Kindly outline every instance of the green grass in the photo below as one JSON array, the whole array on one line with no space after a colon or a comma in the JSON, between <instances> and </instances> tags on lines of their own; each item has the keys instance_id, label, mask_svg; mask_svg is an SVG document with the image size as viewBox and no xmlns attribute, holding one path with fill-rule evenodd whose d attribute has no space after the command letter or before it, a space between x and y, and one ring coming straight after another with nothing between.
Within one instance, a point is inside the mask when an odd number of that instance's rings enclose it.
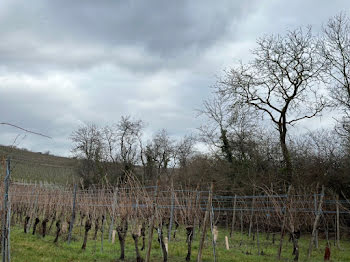
<instances>
[{"instance_id":1,"label":"green grass","mask_svg":"<svg viewBox=\"0 0 350 262\"><path fill-rule=\"evenodd\" d=\"M104 249L101 253L100 234L96 242L90 238L87 243L87 250L81 251L82 239L79 233L79 228L75 228L74 239L69 246L64 240L66 235L61 236L57 245L53 243L54 236L48 236L44 238L38 235L24 234L20 228L16 227L12 227L11 240L11 252L12 260L16 262L49 261L63 262L64 261L118 261L120 248L117 239L115 244L109 243L105 232ZM261 248L264 254L259 256L255 241L247 238L246 234L242 237L239 233L235 233L233 240L230 240L230 250L226 250L224 242L225 230L220 230L216 249L217 253L217 261L223 262L242 261L276 261L276 254L279 237L277 235L275 245L272 245L271 236L269 240L266 239L266 235L260 234L259 237ZM176 239L169 243L169 261L176 262L184 261L187 253L187 246L185 242L185 233L183 229L179 229ZM342 251L331 245L331 257L332 261L350 261L350 245L349 241L342 241L341 245ZM135 261L134 244L129 232L126 242L126 261ZM293 261L292 250L292 244L286 237L284 243L282 257L282 261ZM156 233L155 231L152 249L152 257L151 261L157 262L162 260L162 256L160 246L156 239ZM313 251L311 261L323 261L323 254L326 243L325 239L319 239L319 249ZM309 240L308 236L304 236L299 240L300 248L300 261L306 261L307 251ZM203 261L213 261L213 252L210 235L208 235L203 255ZM198 233L193 244L191 261L196 261L198 245ZM90 230L89 236L93 236L93 230ZM145 251L142 251L142 257L145 258Z\"/></svg>"}]
</instances>

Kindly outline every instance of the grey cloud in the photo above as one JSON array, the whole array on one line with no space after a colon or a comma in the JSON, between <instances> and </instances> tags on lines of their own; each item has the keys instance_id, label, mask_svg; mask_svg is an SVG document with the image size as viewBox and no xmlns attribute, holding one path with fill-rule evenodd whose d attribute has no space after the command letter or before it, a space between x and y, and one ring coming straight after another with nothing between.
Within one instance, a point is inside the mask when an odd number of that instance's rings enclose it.
<instances>
[{"instance_id":1,"label":"grey cloud","mask_svg":"<svg viewBox=\"0 0 350 262\"><path fill-rule=\"evenodd\" d=\"M167 56L175 55L192 46L205 47L210 45L223 36L232 22L234 20L240 17L249 4L234 4L230 1L224 1L219 4L212 1L188 1L184 0L176 1L169 1L154 0L150 1L85 1L83 5L76 1L73 5L68 1L50 1L48 8L51 11L55 11L49 14L54 20L59 21L60 29L64 30L63 35L69 27L73 38L76 34L81 40L109 42L113 45L130 45L143 46L152 53Z\"/></svg>"},{"instance_id":2,"label":"grey cloud","mask_svg":"<svg viewBox=\"0 0 350 262\"><path fill-rule=\"evenodd\" d=\"M112 63L127 67L132 70L145 71L155 70L165 67L180 67L190 63L191 58L199 56L205 49L212 46L221 39L231 37L232 31L231 25L236 23L250 10L255 6L255 1L241 2L224 1L219 3L211 1L162 1L158 0L146 1L69 1L65 0L57 1L36 1L24 5L22 1L10 0L3 4L6 11L0 18L0 33L6 41L0 44L0 53L4 67L17 67L21 70L29 70L28 65L55 69L67 70L84 68L103 63ZM124 55L126 48L128 53Z\"/></svg>"},{"instance_id":3,"label":"grey cloud","mask_svg":"<svg viewBox=\"0 0 350 262\"><path fill-rule=\"evenodd\" d=\"M167 128L172 135L179 136L192 131L200 125L201 119L196 118L195 109L200 107L203 100L210 95L210 88L224 69L229 67L239 59L247 59L257 37L266 34L283 32L287 29L309 24L319 28L330 16L350 6L349 1L272 1L268 0L258 1L213 1L209 0L187 1L183 0L175 1L148 0L144 1L124 1L86 0L82 1L52 0L25 1L21 0L2 0L0 4L0 33L2 37L0 44L0 103L1 121L12 122L33 130L46 133L55 138L49 141L30 135L19 145L38 151L50 150L55 153L69 155L70 142L68 138L71 131L84 122L93 122L102 125L118 121L121 115L132 115L149 123L146 133L150 134L161 128ZM17 130L0 126L0 144L10 144L17 134Z\"/></svg>"}]
</instances>

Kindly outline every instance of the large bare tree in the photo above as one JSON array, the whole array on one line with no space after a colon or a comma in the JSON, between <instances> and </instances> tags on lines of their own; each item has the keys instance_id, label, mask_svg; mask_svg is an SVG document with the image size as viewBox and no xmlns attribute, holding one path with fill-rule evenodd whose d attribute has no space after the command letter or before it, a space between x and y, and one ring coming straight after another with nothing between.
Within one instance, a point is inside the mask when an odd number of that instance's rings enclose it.
<instances>
[{"instance_id":1,"label":"large bare tree","mask_svg":"<svg viewBox=\"0 0 350 262\"><path fill-rule=\"evenodd\" d=\"M322 47L321 51L323 56L328 62L327 72L331 79L332 80L330 84L332 98L337 102L337 105L342 106L345 110L350 111L350 20L344 13L340 13L329 20L327 24L323 29Z\"/></svg>"},{"instance_id":2,"label":"large bare tree","mask_svg":"<svg viewBox=\"0 0 350 262\"><path fill-rule=\"evenodd\" d=\"M176 143L175 148L178 166L183 169L187 167L190 159L193 156L194 152L194 147L196 140L195 136L190 135L186 135Z\"/></svg>"},{"instance_id":3,"label":"large bare tree","mask_svg":"<svg viewBox=\"0 0 350 262\"><path fill-rule=\"evenodd\" d=\"M326 60L328 64L326 68L326 72L329 77L328 85L330 90L330 94L334 102L334 106L342 109L344 113L343 117L340 121L337 129L342 136L346 139L345 141L350 149L350 21L345 13L339 13L339 14L331 18L323 29L321 54Z\"/></svg>"},{"instance_id":4,"label":"large bare tree","mask_svg":"<svg viewBox=\"0 0 350 262\"><path fill-rule=\"evenodd\" d=\"M174 141L175 140L171 139L168 133L164 128L155 134L151 140L146 143L145 147L141 146L141 160L144 167L145 177L152 180L156 178L157 179L162 175L167 174L169 168L171 164L175 164L176 153Z\"/></svg>"},{"instance_id":5,"label":"large bare tree","mask_svg":"<svg viewBox=\"0 0 350 262\"><path fill-rule=\"evenodd\" d=\"M79 127L77 130L73 131L70 137L73 143L72 153L77 157L82 160L82 164L81 168L79 172L86 187L92 184L101 183L100 179L102 175L101 170L101 163L103 160L104 145L101 134L101 130L97 125L93 124L89 124Z\"/></svg>"},{"instance_id":6,"label":"large bare tree","mask_svg":"<svg viewBox=\"0 0 350 262\"><path fill-rule=\"evenodd\" d=\"M138 143L139 139L142 135L144 124L141 120L134 120L129 116L122 116L119 122L111 126L105 126L102 131L105 147L105 151L106 161L111 162L115 164L121 164L122 172L122 179L126 173L130 172L136 164L138 160L137 156L139 144Z\"/></svg>"},{"instance_id":7,"label":"large bare tree","mask_svg":"<svg viewBox=\"0 0 350 262\"><path fill-rule=\"evenodd\" d=\"M137 161L138 145L138 138L141 136L144 124L141 120L133 120L129 117L122 117L117 126L117 136L119 144L119 148L120 160L124 167L124 171L127 172L135 165Z\"/></svg>"},{"instance_id":8,"label":"large bare tree","mask_svg":"<svg viewBox=\"0 0 350 262\"><path fill-rule=\"evenodd\" d=\"M92 160L96 159L101 160L103 151L103 144L100 130L98 126L94 124L87 124L87 125L79 127L77 130L73 131L70 137L73 143L72 153L76 156L88 160Z\"/></svg>"},{"instance_id":9,"label":"large bare tree","mask_svg":"<svg viewBox=\"0 0 350 262\"><path fill-rule=\"evenodd\" d=\"M286 171L286 179L290 181L292 177L292 163L287 143L287 137L288 127L302 120L311 118L319 114L326 105L325 98L319 90L319 78L324 66L321 58L316 54L319 47L318 41L312 36L310 27L305 30L300 28L289 32L285 35L274 35L262 37L256 41L258 46L252 53L255 57L250 63L246 64L241 63L231 69L218 87L218 91L223 95L229 98L234 103L240 103L248 105L269 118L277 129L279 134L279 139Z\"/></svg>"}]
</instances>

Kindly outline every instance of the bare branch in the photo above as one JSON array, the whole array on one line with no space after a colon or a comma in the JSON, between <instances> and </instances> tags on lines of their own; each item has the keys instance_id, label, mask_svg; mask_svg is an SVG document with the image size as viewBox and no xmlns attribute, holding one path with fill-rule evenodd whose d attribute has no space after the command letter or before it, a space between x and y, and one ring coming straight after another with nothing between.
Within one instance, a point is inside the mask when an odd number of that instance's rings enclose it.
<instances>
[{"instance_id":1,"label":"bare branch","mask_svg":"<svg viewBox=\"0 0 350 262\"><path fill-rule=\"evenodd\" d=\"M34 134L40 136L45 137L51 139L53 138L44 134L32 131L21 127L10 123L4 122L0 122L0 125L5 125L13 127L19 129L28 133Z\"/></svg>"}]
</instances>

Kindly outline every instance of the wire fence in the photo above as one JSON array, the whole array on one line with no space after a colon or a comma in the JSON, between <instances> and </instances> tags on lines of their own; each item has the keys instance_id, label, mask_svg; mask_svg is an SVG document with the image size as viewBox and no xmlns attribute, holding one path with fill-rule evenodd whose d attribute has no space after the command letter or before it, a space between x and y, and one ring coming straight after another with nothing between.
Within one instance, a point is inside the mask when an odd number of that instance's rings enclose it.
<instances>
[{"instance_id":1,"label":"wire fence","mask_svg":"<svg viewBox=\"0 0 350 262\"><path fill-rule=\"evenodd\" d=\"M205 224L210 223L214 259L217 255L215 249L216 243L215 234L219 229L230 235L240 234L240 238L236 245L246 249L258 248L258 253L269 245L279 247L279 243L287 231L293 236L304 232L311 233L313 246L318 247L319 232L324 233L328 244L332 235L335 243L339 247L341 231L348 227L350 219L350 202L344 197L342 199L321 187L306 191L293 189L281 194L277 194L270 188L258 188L255 195L217 195L209 186L207 190L197 190L189 188L177 188L172 185L161 185L143 186L131 176L121 187L110 187L82 189L75 187L65 187L44 183L27 183L23 181L11 181L11 163L8 159L5 176L0 189L2 218L2 249L3 261L11 261L10 244L11 226L21 226L26 233L55 236L55 242L62 241L81 240L85 246L88 241L93 242L103 251L104 241L114 242L116 233L121 240L125 231L131 232L133 236L141 238L145 250L146 231L153 232L153 226L157 229L159 243L170 242L180 228L186 228L186 241L191 242L196 240L201 241L200 235L205 233ZM107 249L104 252L116 252L115 248ZM260 237L263 232L266 236L266 242ZM93 230L92 236L88 237L89 230ZM126 220L129 226L124 229ZM228 244L225 239L226 249Z\"/></svg>"}]
</instances>

